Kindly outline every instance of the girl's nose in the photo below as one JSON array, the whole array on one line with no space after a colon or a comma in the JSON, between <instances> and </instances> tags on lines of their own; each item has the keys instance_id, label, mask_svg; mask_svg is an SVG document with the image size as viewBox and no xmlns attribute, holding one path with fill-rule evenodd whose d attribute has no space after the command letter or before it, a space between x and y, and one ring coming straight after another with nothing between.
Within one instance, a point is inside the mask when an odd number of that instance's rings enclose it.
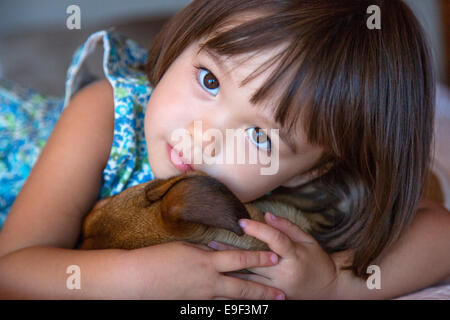
<instances>
[{"instance_id":1,"label":"girl's nose","mask_svg":"<svg viewBox=\"0 0 450 320\"><path fill-rule=\"evenodd\" d=\"M220 152L220 141L216 140L217 139L224 138L224 134L221 129L211 125L210 123L204 120L199 119L191 122L188 127L188 130L191 137L192 145L192 156L196 150L201 151L203 156L214 157Z\"/></svg>"}]
</instances>

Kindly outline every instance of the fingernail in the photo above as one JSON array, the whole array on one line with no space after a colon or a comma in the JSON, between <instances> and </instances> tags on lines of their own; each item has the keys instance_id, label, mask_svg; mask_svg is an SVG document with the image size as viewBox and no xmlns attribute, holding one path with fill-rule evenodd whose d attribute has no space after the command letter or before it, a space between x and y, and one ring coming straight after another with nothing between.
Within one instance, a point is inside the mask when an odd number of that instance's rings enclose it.
<instances>
[{"instance_id":1,"label":"fingernail","mask_svg":"<svg viewBox=\"0 0 450 320\"><path fill-rule=\"evenodd\" d=\"M208 246L212 248L217 250L218 248L218 243L213 241L212 241L208 243Z\"/></svg>"},{"instance_id":2,"label":"fingernail","mask_svg":"<svg viewBox=\"0 0 450 320\"><path fill-rule=\"evenodd\" d=\"M248 224L247 223L245 220L241 219L240 221L239 219L239 224L241 227L242 228L246 228L244 227Z\"/></svg>"},{"instance_id":3,"label":"fingernail","mask_svg":"<svg viewBox=\"0 0 450 320\"><path fill-rule=\"evenodd\" d=\"M271 254L270 259L273 263L277 263L277 259L278 261L277 256L276 254L275 254Z\"/></svg>"},{"instance_id":4,"label":"fingernail","mask_svg":"<svg viewBox=\"0 0 450 320\"><path fill-rule=\"evenodd\" d=\"M277 219L277 217L273 214L269 212L267 212L269 216L269 217L272 221L276 221Z\"/></svg>"},{"instance_id":5,"label":"fingernail","mask_svg":"<svg viewBox=\"0 0 450 320\"><path fill-rule=\"evenodd\" d=\"M275 299L278 300L284 300L284 295L280 293L280 294L277 295Z\"/></svg>"}]
</instances>

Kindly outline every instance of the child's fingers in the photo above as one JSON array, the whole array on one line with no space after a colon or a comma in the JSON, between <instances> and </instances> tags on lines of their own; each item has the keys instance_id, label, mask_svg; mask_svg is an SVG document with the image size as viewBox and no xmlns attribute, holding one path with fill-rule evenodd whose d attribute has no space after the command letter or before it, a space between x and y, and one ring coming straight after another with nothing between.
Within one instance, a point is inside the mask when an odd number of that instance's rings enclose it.
<instances>
[{"instance_id":1,"label":"child's fingers","mask_svg":"<svg viewBox=\"0 0 450 320\"><path fill-rule=\"evenodd\" d=\"M214 241L210 241L207 246L216 250L237 250L242 249L237 247L223 243Z\"/></svg>"},{"instance_id":2,"label":"child's fingers","mask_svg":"<svg viewBox=\"0 0 450 320\"><path fill-rule=\"evenodd\" d=\"M216 291L215 296L220 297L228 297L234 299L259 300L271 300L275 299L280 300L286 298L283 292L277 289L260 284L255 282L243 280L228 276L223 276L217 283Z\"/></svg>"},{"instance_id":3,"label":"child's fingers","mask_svg":"<svg viewBox=\"0 0 450 320\"><path fill-rule=\"evenodd\" d=\"M266 251L258 251L236 250L225 250L223 251L216 251L214 252L212 260L216 270L219 272L229 272L238 270L247 269L254 267L272 266L278 263L278 256L274 253Z\"/></svg>"},{"instance_id":4,"label":"child's fingers","mask_svg":"<svg viewBox=\"0 0 450 320\"><path fill-rule=\"evenodd\" d=\"M246 269L252 272L253 272L259 276L261 276L266 279L272 279L277 271L273 269L273 265L271 269L266 266L264 267L260 267L248 268ZM208 246L215 249L216 250L239 250L240 248L219 242L213 241L212 241L208 243ZM242 278L244 279L251 280L250 278ZM238 273L239 276L242 273ZM248 274L244 274L245 277Z\"/></svg>"},{"instance_id":5,"label":"child's fingers","mask_svg":"<svg viewBox=\"0 0 450 320\"><path fill-rule=\"evenodd\" d=\"M210 247L206 245L202 244L192 243L188 242L184 242L184 244L195 247L201 249L208 251L214 251L213 248Z\"/></svg>"},{"instance_id":6,"label":"child's fingers","mask_svg":"<svg viewBox=\"0 0 450 320\"><path fill-rule=\"evenodd\" d=\"M313 244L317 242L312 236L304 231L298 226L287 219L279 217L269 212L266 212L265 217L265 221L272 226L276 228L286 234L292 241L296 242L300 242Z\"/></svg>"},{"instance_id":7,"label":"child's fingers","mask_svg":"<svg viewBox=\"0 0 450 320\"><path fill-rule=\"evenodd\" d=\"M252 274L237 272L231 272L227 273L224 273L224 275L231 276L245 280L247 280L263 284L264 285L270 286L273 285L270 279L267 278L263 276L256 274Z\"/></svg>"},{"instance_id":8,"label":"child's fingers","mask_svg":"<svg viewBox=\"0 0 450 320\"><path fill-rule=\"evenodd\" d=\"M239 222L245 233L254 237L264 242L268 245L270 249L279 255L284 258L292 257L296 255L296 249L295 245L288 236L281 231L268 224L260 222L254 220L244 219L240 219Z\"/></svg>"}]
</instances>

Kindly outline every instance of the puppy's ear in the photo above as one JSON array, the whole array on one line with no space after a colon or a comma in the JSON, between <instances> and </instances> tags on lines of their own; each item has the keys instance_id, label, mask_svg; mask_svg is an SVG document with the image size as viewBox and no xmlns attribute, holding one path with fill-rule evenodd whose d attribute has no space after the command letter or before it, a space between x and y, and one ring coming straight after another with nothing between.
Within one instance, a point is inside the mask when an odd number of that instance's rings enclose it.
<instances>
[{"instance_id":1,"label":"puppy's ear","mask_svg":"<svg viewBox=\"0 0 450 320\"><path fill-rule=\"evenodd\" d=\"M166 179L156 179L149 182L145 187L145 193L147 198L150 202L154 202L159 200L167 192L168 188L170 188L172 184Z\"/></svg>"},{"instance_id":2,"label":"puppy's ear","mask_svg":"<svg viewBox=\"0 0 450 320\"><path fill-rule=\"evenodd\" d=\"M209 176L205 176L197 175L178 180L167 192L162 201L163 216L171 222L182 221L201 223L210 226L226 229L240 236L244 234L237 221L243 218L250 219L250 215L245 207L241 202L225 185Z\"/></svg>"},{"instance_id":3,"label":"puppy's ear","mask_svg":"<svg viewBox=\"0 0 450 320\"><path fill-rule=\"evenodd\" d=\"M182 174L171 178L165 179L156 179L147 184L145 188L146 197L150 202L154 202L160 200L167 192L171 187L181 180L185 179L189 177L198 176L205 176L206 174L200 171L196 170L186 171L186 172Z\"/></svg>"}]
</instances>

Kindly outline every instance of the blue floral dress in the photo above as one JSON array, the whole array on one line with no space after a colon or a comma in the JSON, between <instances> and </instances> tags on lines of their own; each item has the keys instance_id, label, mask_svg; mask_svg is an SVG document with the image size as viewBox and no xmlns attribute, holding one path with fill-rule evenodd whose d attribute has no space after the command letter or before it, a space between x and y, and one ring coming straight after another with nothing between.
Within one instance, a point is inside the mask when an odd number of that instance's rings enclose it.
<instances>
[{"instance_id":1,"label":"blue floral dress","mask_svg":"<svg viewBox=\"0 0 450 320\"><path fill-rule=\"evenodd\" d=\"M103 72L113 87L114 95L114 133L113 142L108 162L102 173L102 185L96 200L119 193L129 187L155 179L149 164L144 129L144 115L152 90L145 74L138 68L147 60L147 51L132 40L110 29L95 32L75 52L67 74L64 98L46 97L32 90L22 88L8 81L0 80L0 228L7 214L39 155L60 115L73 95L84 86L95 80L88 75L86 59L99 44L103 43Z\"/></svg>"}]
</instances>

